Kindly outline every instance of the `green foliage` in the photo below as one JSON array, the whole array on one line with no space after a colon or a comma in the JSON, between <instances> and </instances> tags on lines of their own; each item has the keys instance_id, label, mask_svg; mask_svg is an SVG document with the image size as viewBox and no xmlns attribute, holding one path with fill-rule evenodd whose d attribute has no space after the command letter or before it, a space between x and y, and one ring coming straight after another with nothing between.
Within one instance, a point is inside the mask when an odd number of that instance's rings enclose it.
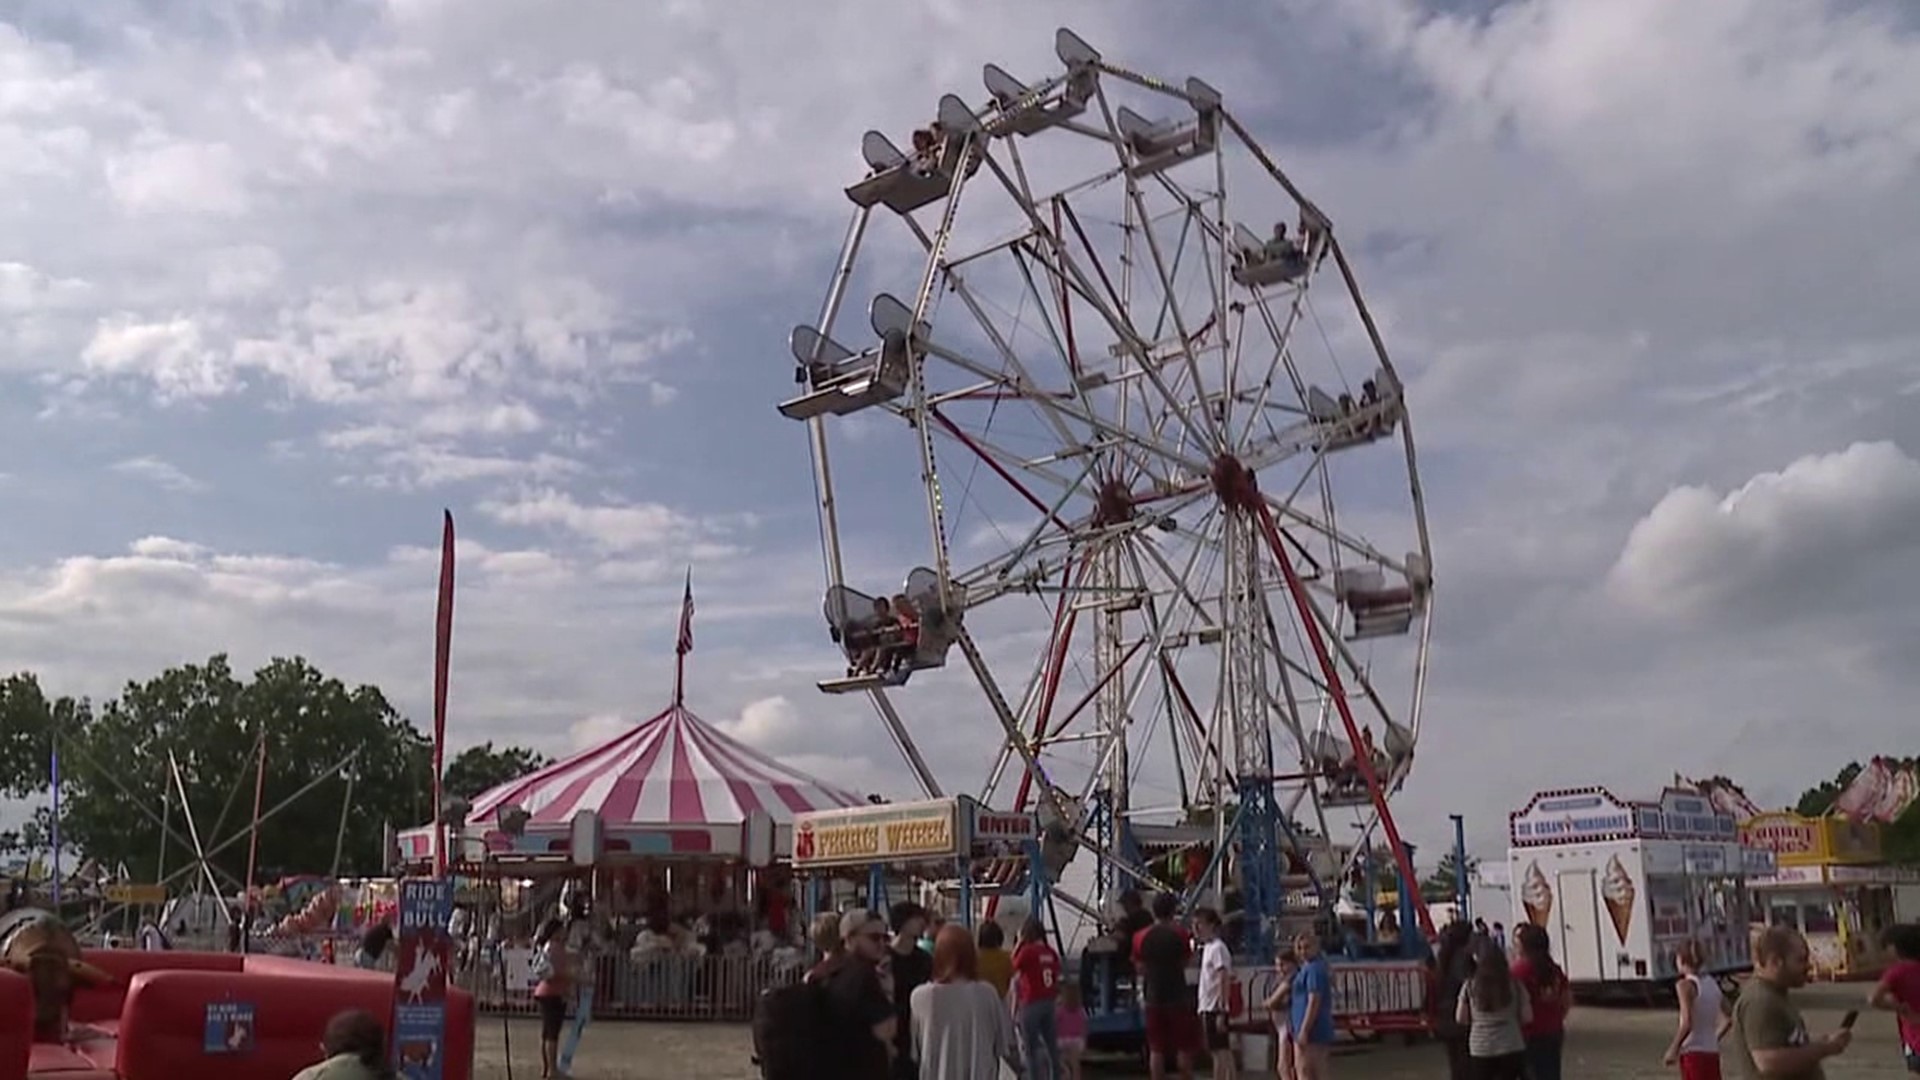
<instances>
[{"instance_id":1,"label":"green foliage","mask_svg":"<svg viewBox=\"0 0 1920 1080\"><path fill-rule=\"evenodd\" d=\"M128 683L118 698L94 708L84 700L46 698L31 675L17 675L0 686L0 791L41 797L48 789L48 750L55 731L61 740L62 840L108 866L124 863L138 880L158 875L163 843L159 817L168 819L165 865L178 869L189 861L193 832L213 855L223 889L244 876L259 749L264 741L263 811L314 785L266 821L260 829L258 881L269 881L282 873L323 872L331 867L349 781L353 784L342 849L342 873L373 874L382 869L382 827L426 821L432 760L428 740L371 686L349 687L299 659L276 659L244 681L233 674L224 655L201 664L172 668L145 682ZM11 839L18 847L43 842L48 822L36 822ZM195 823L189 829L169 764L176 761ZM326 773L351 754L354 760L336 776Z\"/></svg>"},{"instance_id":2,"label":"green foliage","mask_svg":"<svg viewBox=\"0 0 1920 1080\"><path fill-rule=\"evenodd\" d=\"M1920 864L1920 800L1916 800L1896 820L1882 827L1882 854L1887 863L1910 865ZM1805 791L1794 806L1794 812L1804 816L1820 816L1830 812L1839 795L1864 771L1861 762L1850 762L1833 778ZM1912 767L1917 759L1887 757L1886 762L1890 768Z\"/></svg>"},{"instance_id":3,"label":"green foliage","mask_svg":"<svg viewBox=\"0 0 1920 1080\"><path fill-rule=\"evenodd\" d=\"M1438 866L1420 883L1420 893L1423 900L1429 903L1441 903L1455 899L1458 880L1457 870L1459 861L1455 852L1450 850L1442 854ZM1469 856L1466 862L1466 870L1469 877L1478 870L1479 860Z\"/></svg>"},{"instance_id":4,"label":"green foliage","mask_svg":"<svg viewBox=\"0 0 1920 1080\"><path fill-rule=\"evenodd\" d=\"M1817 817L1828 813L1840 795L1862 771L1862 765L1858 762L1850 762L1832 779L1821 783L1803 793L1793 808L1794 813L1808 817Z\"/></svg>"},{"instance_id":5,"label":"green foliage","mask_svg":"<svg viewBox=\"0 0 1920 1080\"><path fill-rule=\"evenodd\" d=\"M329 869L350 780L353 791L342 849L342 872L378 873L382 866L381 835L385 824L409 825L429 819L430 743L371 686L350 688L298 659L275 659L244 683L233 675L223 655L203 664L171 669L144 684L129 684L72 743L79 752L62 757L72 781L65 796L66 833L76 845L103 862L152 867L162 844L158 823L130 808L127 794L156 809L168 784L169 750L177 762L203 843L211 848L242 831L251 817L254 786L264 739L263 812L314 782L318 784L261 826L259 879ZM216 862L237 878L245 873L248 844L243 840L216 857ZM174 866L185 857L178 837L168 838ZM337 776L319 779L350 754L353 761ZM188 837L174 793L175 832Z\"/></svg>"},{"instance_id":6,"label":"green foliage","mask_svg":"<svg viewBox=\"0 0 1920 1080\"><path fill-rule=\"evenodd\" d=\"M85 699L47 699L34 675L22 673L0 678L0 796L24 798L47 790L51 759L51 733L56 728L68 729L84 725L91 717L91 706Z\"/></svg>"},{"instance_id":7,"label":"green foliage","mask_svg":"<svg viewBox=\"0 0 1920 1080\"><path fill-rule=\"evenodd\" d=\"M552 760L524 748L510 746L497 749L491 741L463 750L447 763L443 779L443 792L448 797L455 797L471 801L484 792L534 772L550 764Z\"/></svg>"}]
</instances>

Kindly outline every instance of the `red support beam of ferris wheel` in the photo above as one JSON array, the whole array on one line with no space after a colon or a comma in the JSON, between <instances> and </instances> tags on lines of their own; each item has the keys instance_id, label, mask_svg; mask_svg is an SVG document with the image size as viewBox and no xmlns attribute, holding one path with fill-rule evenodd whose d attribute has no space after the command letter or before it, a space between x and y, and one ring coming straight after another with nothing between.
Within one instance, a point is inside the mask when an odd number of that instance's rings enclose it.
<instances>
[{"instance_id":1,"label":"red support beam of ferris wheel","mask_svg":"<svg viewBox=\"0 0 1920 1080\"><path fill-rule=\"evenodd\" d=\"M1054 617L1053 648L1035 721L1033 737L1036 753L1046 732L1054 702L1056 698L1069 644L1077 621L1078 611L1069 604L1074 590L1070 587L1062 590L1057 602ZM1023 769L1020 778L1012 811L1016 813L1024 812L1030 796L1033 777L1031 771ZM1087 564L1083 563L1065 575L1070 585L1077 579L1084 579ZM988 919L995 917L999 898L997 894L989 898L986 913Z\"/></svg>"},{"instance_id":2,"label":"red support beam of ferris wheel","mask_svg":"<svg viewBox=\"0 0 1920 1080\"><path fill-rule=\"evenodd\" d=\"M929 406L928 415L954 438L971 451L1007 484L1064 532L1071 532L1071 528L1045 503L989 453L935 407Z\"/></svg>"},{"instance_id":3,"label":"red support beam of ferris wheel","mask_svg":"<svg viewBox=\"0 0 1920 1080\"><path fill-rule=\"evenodd\" d=\"M1258 492L1252 474L1236 461L1216 462L1216 483L1234 508L1253 514L1258 520L1268 546L1281 569L1325 681L1353 749L1354 758L1390 844L1403 889L1417 889L1419 880L1386 800L1386 793L1369 755L1352 712L1342 680L1324 638L1314 606L1288 555L1270 507ZM1422 931L1431 939L1436 932L1426 905L1415 903L1414 908Z\"/></svg>"}]
</instances>

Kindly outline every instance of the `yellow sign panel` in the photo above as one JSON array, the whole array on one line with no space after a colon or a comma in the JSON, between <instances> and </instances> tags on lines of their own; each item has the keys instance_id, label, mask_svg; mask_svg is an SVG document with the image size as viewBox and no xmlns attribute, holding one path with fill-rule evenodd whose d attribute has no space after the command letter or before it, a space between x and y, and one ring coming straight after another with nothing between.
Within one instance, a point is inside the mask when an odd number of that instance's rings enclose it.
<instances>
[{"instance_id":1,"label":"yellow sign panel","mask_svg":"<svg viewBox=\"0 0 1920 1080\"><path fill-rule=\"evenodd\" d=\"M1880 824L1872 821L1856 822L1843 817L1831 816L1822 819L1822 848L1828 862L1836 864L1862 864L1879 862L1882 858Z\"/></svg>"},{"instance_id":2,"label":"yellow sign panel","mask_svg":"<svg viewBox=\"0 0 1920 1080\"><path fill-rule=\"evenodd\" d=\"M794 827L793 863L797 868L931 860L956 857L960 853L956 801L936 800L922 803L886 805L799 816Z\"/></svg>"},{"instance_id":3,"label":"yellow sign panel","mask_svg":"<svg viewBox=\"0 0 1920 1080\"><path fill-rule=\"evenodd\" d=\"M164 905L167 899L167 891L165 885L155 884L115 883L107 886L105 890L106 899L111 903L130 905Z\"/></svg>"},{"instance_id":4,"label":"yellow sign panel","mask_svg":"<svg viewBox=\"0 0 1920 1080\"><path fill-rule=\"evenodd\" d=\"M1771 812L1756 816L1743 823L1741 830L1742 842L1749 846L1774 851L1778 866L1793 867L1875 863L1881 860L1880 826L1875 822L1856 822L1837 816L1810 818L1786 812Z\"/></svg>"}]
</instances>

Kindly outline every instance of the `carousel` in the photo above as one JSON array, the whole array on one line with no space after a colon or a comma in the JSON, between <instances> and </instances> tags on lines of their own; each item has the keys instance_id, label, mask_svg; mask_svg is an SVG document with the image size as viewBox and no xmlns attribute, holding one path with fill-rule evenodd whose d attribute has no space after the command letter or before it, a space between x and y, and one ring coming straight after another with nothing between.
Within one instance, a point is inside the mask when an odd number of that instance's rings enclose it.
<instances>
[{"instance_id":1,"label":"carousel","mask_svg":"<svg viewBox=\"0 0 1920 1080\"><path fill-rule=\"evenodd\" d=\"M694 1016L699 1007L746 1008L758 983L801 955L789 864L796 816L868 804L868 799L801 772L733 738L685 707L684 659L691 647L690 602L682 624L672 704L613 738L443 811L444 824L405 830L396 837L399 873L430 873L441 842L460 897L474 897L470 935L499 948L469 951L497 956L499 1004L513 1003L531 989L529 940L546 917L562 910L569 896L591 897L602 1007L638 1016Z\"/></svg>"}]
</instances>

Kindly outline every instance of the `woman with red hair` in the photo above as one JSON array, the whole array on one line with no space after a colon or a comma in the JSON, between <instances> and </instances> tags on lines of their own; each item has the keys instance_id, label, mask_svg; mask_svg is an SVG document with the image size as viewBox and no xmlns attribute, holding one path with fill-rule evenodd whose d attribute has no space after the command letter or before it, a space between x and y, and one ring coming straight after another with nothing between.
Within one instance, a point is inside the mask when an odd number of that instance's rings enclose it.
<instances>
[{"instance_id":1,"label":"woman with red hair","mask_svg":"<svg viewBox=\"0 0 1920 1080\"><path fill-rule=\"evenodd\" d=\"M1010 1011L991 985L979 980L979 956L971 934L960 924L943 925L934 943L933 981L914 989L910 1003L912 1037L923 1080L998 1080L1002 1061L1018 1072L1022 1072Z\"/></svg>"}]
</instances>

